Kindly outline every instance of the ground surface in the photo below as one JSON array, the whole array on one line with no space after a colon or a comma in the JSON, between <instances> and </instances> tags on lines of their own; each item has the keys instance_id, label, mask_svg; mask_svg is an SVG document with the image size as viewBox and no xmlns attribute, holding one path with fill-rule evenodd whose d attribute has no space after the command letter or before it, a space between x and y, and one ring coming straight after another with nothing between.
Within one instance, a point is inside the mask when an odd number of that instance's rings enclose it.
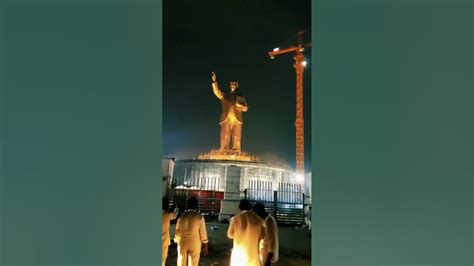
<instances>
[{"instance_id":1,"label":"ground surface","mask_svg":"<svg viewBox=\"0 0 474 266\"><path fill-rule=\"evenodd\" d=\"M279 247L280 259L277 265L286 266L307 266L311 265L311 240L308 229L304 229L289 227L279 227ZM232 247L232 240L228 239L226 235L228 225L220 223L216 221L207 221L206 225L209 239L209 255L203 258L202 256L199 264L203 266L228 266L230 258L230 250ZM176 265L177 255L176 246L172 244L169 248L168 260L166 264L167 266ZM174 225L171 225L171 237L174 237Z\"/></svg>"}]
</instances>

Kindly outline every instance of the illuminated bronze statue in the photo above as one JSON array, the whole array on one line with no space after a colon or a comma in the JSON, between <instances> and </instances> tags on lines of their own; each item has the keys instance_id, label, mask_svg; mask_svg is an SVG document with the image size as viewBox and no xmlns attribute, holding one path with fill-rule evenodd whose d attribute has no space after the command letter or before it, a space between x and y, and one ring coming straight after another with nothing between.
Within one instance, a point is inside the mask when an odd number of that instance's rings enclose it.
<instances>
[{"instance_id":1,"label":"illuminated bronze statue","mask_svg":"<svg viewBox=\"0 0 474 266\"><path fill-rule=\"evenodd\" d=\"M221 101L222 109L220 120L220 125L221 129L220 134L220 151L224 151L231 150L240 153L241 151L241 134L243 122L242 113L248 111L248 106L243 96L236 92L238 85L238 81L230 81L230 91L226 93L222 92L219 88L217 82L216 74L212 71L212 89L217 98ZM232 140L232 146L230 145Z\"/></svg>"}]
</instances>

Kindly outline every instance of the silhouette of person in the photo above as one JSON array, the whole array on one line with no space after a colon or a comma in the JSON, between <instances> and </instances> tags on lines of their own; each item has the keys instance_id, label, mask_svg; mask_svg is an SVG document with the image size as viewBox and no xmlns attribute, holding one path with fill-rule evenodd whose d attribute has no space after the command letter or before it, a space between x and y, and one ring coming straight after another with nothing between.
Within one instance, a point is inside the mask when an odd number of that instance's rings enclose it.
<instances>
[{"instance_id":1,"label":"silhouette of person","mask_svg":"<svg viewBox=\"0 0 474 266\"><path fill-rule=\"evenodd\" d=\"M229 227L227 232L228 238L233 239L233 246L231 256L231 266L239 266L243 265L252 266L260 266L259 245L259 240L264 238L263 220L261 218L251 211L251 205L249 201L244 199L240 201L239 208L241 212L233 216L230 221Z\"/></svg>"},{"instance_id":2,"label":"silhouette of person","mask_svg":"<svg viewBox=\"0 0 474 266\"><path fill-rule=\"evenodd\" d=\"M168 198L164 197L162 199L162 266L164 266L167 258L169 245L170 245L170 221L176 219L178 214L178 208L175 208L174 212L172 213L168 212L169 202Z\"/></svg>"},{"instance_id":3,"label":"silhouette of person","mask_svg":"<svg viewBox=\"0 0 474 266\"><path fill-rule=\"evenodd\" d=\"M260 254L260 258L263 266L268 266L278 261L279 253L278 230L277 224L275 219L270 215L266 212L265 207L263 203L256 203L253 208L254 212L264 220L263 225L265 233L264 239L260 240L259 246Z\"/></svg>"},{"instance_id":4,"label":"silhouette of person","mask_svg":"<svg viewBox=\"0 0 474 266\"><path fill-rule=\"evenodd\" d=\"M208 239L205 221L203 216L197 211L198 201L195 197L192 197L187 200L187 210L177 221L175 233L175 241L178 246L178 266L187 266L189 260L189 265L194 266L198 266L201 252L202 251L203 256L207 256L208 252Z\"/></svg>"}]
</instances>

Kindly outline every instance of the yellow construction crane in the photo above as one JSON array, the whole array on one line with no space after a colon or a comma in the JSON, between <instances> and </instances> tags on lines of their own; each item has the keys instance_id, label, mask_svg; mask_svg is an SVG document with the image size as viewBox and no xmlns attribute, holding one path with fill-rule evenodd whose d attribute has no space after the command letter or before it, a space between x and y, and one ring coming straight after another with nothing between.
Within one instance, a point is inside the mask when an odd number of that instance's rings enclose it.
<instances>
[{"instance_id":1,"label":"yellow construction crane","mask_svg":"<svg viewBox=\"0 0 474 266\"><path fill-rule=\"evenodd\" d=\"M303 107L303 74L306 63L303 53L306 47L308 47L312 44L301 44L303 32L305 31L298 31L298 41L296 45L291 47L282 49L276 48L269 52L268 53L271 59L273 59L278 55L286 53L295 52L294 60L295 60L294 66L296 73L296 119L295 123L296 133L296 170L297 178L301 180L304 178L304 130Z\"/></svg>"}]
</instances>

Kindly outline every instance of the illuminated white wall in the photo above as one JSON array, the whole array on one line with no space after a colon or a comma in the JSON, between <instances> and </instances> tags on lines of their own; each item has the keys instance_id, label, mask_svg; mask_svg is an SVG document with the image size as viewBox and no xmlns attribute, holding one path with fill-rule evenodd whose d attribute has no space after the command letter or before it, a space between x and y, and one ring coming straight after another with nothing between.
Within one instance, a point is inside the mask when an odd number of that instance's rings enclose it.
<instances>
[{"instance_id":1,"label":"illuminated white wall","mask_svg":"<svg viewBox=\"0 0 474 266\"><path fill-rule=\"evenodd\" d=\"M187 160L176 160L172 184L176 186L181 186L193 189L221 191L225 192L225 183L227 172L227 168L232 165L240 167L241 171L240 191L248 188L250 181L271 181L273 185L273 190L278 190L278 183L297 183L295 173L288 169L274 167L262 164L241 162L221 161Z\"/></svg>"}]
</instances>

